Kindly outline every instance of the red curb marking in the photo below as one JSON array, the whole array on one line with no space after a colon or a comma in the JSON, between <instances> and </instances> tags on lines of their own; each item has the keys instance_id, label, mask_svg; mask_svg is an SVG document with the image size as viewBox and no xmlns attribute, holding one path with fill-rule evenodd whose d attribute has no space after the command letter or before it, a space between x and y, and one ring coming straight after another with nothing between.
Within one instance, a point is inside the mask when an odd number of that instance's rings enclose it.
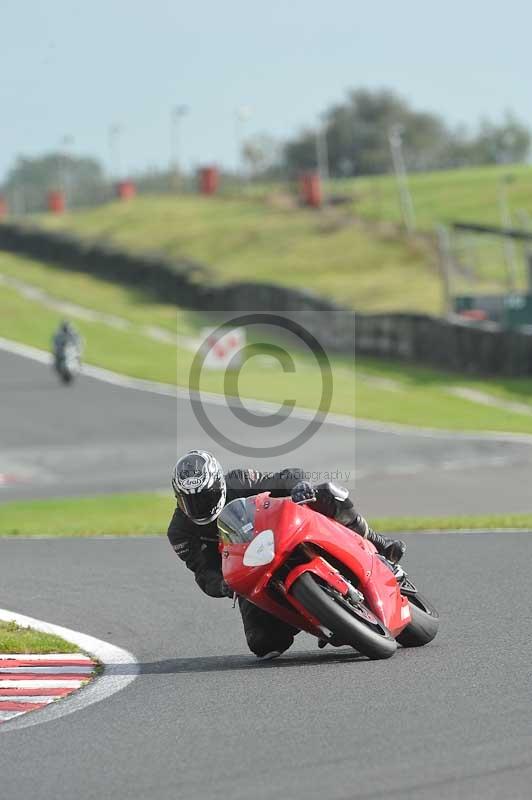
<instances>
[{"instance_id":1,"label":"red curb marking","mask_svg":"<svg viewBox=\"0 0 532 800\"><path fill-rule=\"evenodd\" d=\"M54 698L63 698L71 695L94 677L97 663L87 656L80 655L68 658L50 658L37 659L26 657L22 654L10 654L0 653L0 662L0 674L0 715L8 717L0 720L0 727L11 718L40 709L53 702ZM49 683L68 681L79 685L70 686L61 684L47 689ZM0 473L0 488L2 484L2 473ZM80 667L84 667L84 672L80 673ZM20 686L23 682L27 686ZM11 686L5 685L11 682Z\"/></svg>"},{"instance_id":2,"label":"red curb marking","mask_svg":"<svg viewBox=\"0 0 532 800\"><path fill-rule=\"evenodd\" d=\"M76 688L67 687L63 688L4 688L0 687L0 697L9 696L15 696L19 695L26 696L40 696L44 695L49 696L56 696L60 697L68 695L77 690Z\"/></svg>"},{"instance_id":3,"label":"red curb marking","mask_svg":"<svg viewBox=\"0 0 532 800\"><path fill-rule=\"evenodd\" d=\"M44 674L32 672L30 673L0 673L0 686L2 681L20 681L25 680L48 681L69 680L88 681L91 677L91 673L85 674L68 673L50 674Z\"/></svg>"},{"instance_id":4,"label":"red curb marking","mask_svg":"<svg viewBox=\"0 0 532 800\"><path fill-rule=\"evenodd\" d=\"M96 666L94 662L88 659L86 660L68 660L64 661L50 660L39 660L39 661L23 659L12 659L2 658L0 661L0 668L21 667L35 668L44 667L76 667L81 666L85 667Z\"/></svg>"}]
</instances>

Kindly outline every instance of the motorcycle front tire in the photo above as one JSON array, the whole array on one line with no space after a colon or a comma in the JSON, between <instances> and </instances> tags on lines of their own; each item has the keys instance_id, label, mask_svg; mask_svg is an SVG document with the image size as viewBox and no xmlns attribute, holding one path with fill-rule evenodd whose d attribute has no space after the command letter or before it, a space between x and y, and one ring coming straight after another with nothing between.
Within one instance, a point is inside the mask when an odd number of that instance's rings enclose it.
<instances>
[{"instance_id":1,"label":"motorcycle front tire","mask_svg":"<svg viewBox=\"0 0 532 800\"><path fill-rule=\"evenodd\" d=\"M312 573L305 572L294 583L290 591L297 600L306 609L327 629L333 633L335 638L352 647L370 659L383 659L391 657L396 651L397 644L394 638L383 623L372 624L356 614L356 608L348 609L344 603L334 598Z\"/></svg>"}]
</instances>

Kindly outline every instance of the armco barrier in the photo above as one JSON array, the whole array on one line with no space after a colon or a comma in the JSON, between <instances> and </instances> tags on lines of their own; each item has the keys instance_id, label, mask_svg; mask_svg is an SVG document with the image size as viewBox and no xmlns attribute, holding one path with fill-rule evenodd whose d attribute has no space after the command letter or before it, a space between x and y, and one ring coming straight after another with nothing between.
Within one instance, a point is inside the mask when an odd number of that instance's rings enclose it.
<instances>
[{"instance_id":1,"label":"armco barrier","mask_svg":"<svg viewBox=\"0 0 532 800\"><path fill-rule=\"evenodd\" d=\"M532 374L532 331L526 329L516 330L504 330L494 323L477 323L456 318L444 319L418 314L386 314L374 315L356 314L356 353L397 359L470 374L519 376Z\"/></svg>"},{"instance_id":2,"label":"armco barrier","mask_svg":"<svg viewBox=\"0 0 532 800\"><path fill-rule=\"evenodd\" d=\"M443 319L421 314L356 314L353 335L353 312L308 292L272 284L251 283L215 284L206 266L184 259L174 262L160 255L125 252L103 241L89 241L72 235L9 223L0 223L0 249L28 256L69 269L87 272L125 285L141 287L159 300L193 310L244 313L261 310L284 314L311 334L328 350L344 353L377 356L473 374L532 375L532 329L505 331L495 324L466 321L459 318Z\"/></svg>"}]
</instances>

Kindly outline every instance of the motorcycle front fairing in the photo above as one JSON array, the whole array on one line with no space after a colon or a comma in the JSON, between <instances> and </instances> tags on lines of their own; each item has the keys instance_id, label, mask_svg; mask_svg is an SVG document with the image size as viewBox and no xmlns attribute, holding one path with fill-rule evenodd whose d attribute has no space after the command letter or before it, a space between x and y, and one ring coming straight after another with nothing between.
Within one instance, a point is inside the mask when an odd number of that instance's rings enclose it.
<instances>
[{"instance_id":1,"label":"motorcycle front fairing","mask_svg":"<svg viewBox=\"0 0 532 800\"><path fill-rule=\"evenodd\" d=\"M283 543L284 532L281 520L284 500L271 498L268 492L253 497L237 499L226 506L218 519L219 547L222 559L222 571L224 579L235 592L266 611L293 626L315 635L319 634L318 622L305 618L287 604L276 602L275 597L266 590L273 576L287 556Z\"/></svg>"},{"instance_id":2,"label":"motorcycle front fairing","mask_svg":"<svg viewBox=\"0 0 532 800\"><path fill-rule=\"evenodd\" d=\"M223 575L228 584L238 593L265 610L297 627L318 635L317 621L307 615L303 616L300 608L288 591L295 578L305 571L312 571L343 594L347 592L347 583L337 571L326 564L328 553L356 576L357 583L371 608L394 634L402 629L410 620L407 601L401 597L398 585L392 572L375 553L375 548L357 534L303 505L296 505L289 498L275 499L265 493L251 498L234 501L226 506L219 519ZM297 547L305 543L316 546L318 557L293 567L283 581L286 600L293 606L293 611L284 604L277 603L268 588L271 580L287 562Z\"/></svg>"}]
</instances>

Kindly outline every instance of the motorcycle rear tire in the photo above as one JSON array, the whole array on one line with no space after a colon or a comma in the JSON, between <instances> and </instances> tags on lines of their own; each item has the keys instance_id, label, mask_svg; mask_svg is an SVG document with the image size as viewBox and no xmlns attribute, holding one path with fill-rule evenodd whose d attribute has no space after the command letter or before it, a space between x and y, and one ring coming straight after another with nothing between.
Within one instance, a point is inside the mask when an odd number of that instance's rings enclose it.
<instances>
[{"instance_id":1,"label":"motorcycle rear tire","mask_svg":"<svg viewBox=\"0 0 532 800\"><path fill-rule=\"evenodd\" d=\"M346 607L335 600L310 572L302 574L294 583L291 589L293 595L322 625L333 633L335 638L349 645L370 659L383 659L391 657L397 649L397 643L383 623L374 626L358 617L354 607L352 614Z\"/></svg>"},{"instance_id":2,"label":"motorcycle rear tire","mask_svg":"<svg viewBox=\"0 0 532 800\"><path fill-rule=\"evenodd\" d=\"M410 611L412 620L402 632L397 637L397 641L404 647L417 647L422 646L432 641L438 632L439 622L439 615L435 608L421 595L415 595L409 599Z\"/></svg>"}]
</instances>

